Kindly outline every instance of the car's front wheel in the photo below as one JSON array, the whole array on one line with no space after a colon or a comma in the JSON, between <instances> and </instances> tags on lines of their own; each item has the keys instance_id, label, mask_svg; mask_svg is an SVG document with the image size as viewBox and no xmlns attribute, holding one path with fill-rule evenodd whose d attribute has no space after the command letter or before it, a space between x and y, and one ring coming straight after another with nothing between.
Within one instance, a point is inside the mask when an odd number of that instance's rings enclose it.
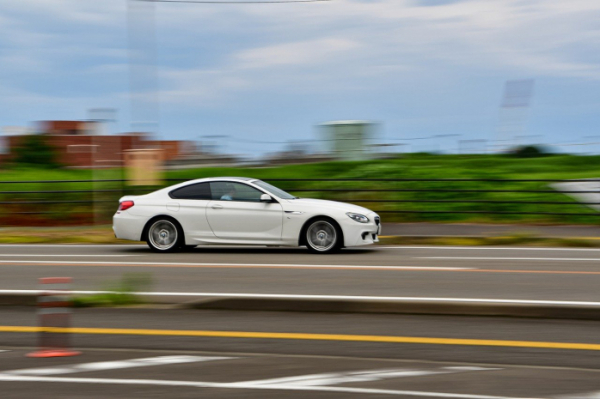
<instances>
[{"instance_id":1,"label":"car's front wheel","mask_svg":"<svg viewBox=\"0 0 600 399\"><path fill-rule=\"evenodd\" d=\"M306 230L306 244L310 252L325 254L334 252L340 248L341 238L341 233L339 227L332 221L325 219L317 219L310 224Z\"/></svg>"},{"instance_id":2,"label":"car's front wheel","mask_svg":"<svg viewBox=\"0 0 600 399\"><path fill-rule=\"evenodd\" d=\"M183 232L180 226L173 220L165 218L155 220L149 227L147 235L147 245L153 250L157 252L172 252L179 249L183 240Z\"/></svg>"}]
</instances>

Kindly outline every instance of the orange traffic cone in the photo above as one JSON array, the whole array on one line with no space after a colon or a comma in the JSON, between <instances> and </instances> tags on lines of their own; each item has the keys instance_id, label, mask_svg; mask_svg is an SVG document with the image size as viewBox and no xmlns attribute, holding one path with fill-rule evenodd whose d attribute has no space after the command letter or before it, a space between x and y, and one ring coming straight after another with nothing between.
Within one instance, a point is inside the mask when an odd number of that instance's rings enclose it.
<instances>
[{"instance_id":1,"label":"orange traffic cone","mask_svg":"<svg viewBox=\"0 0 600 399\"><path fill-rule=\"evenodd\" d=\"M42 290L38 298L38 316L41 329L39 333L39 350L28 354L27 357L38 358L77 356L80 352L71 350L69 332L64 330L70 328L71 308L71 303L69 297L70 286L72 279L67 277L62 278L41 278ZM53 327L60 331L52 331Z\"/></svg>"}]
</instances>

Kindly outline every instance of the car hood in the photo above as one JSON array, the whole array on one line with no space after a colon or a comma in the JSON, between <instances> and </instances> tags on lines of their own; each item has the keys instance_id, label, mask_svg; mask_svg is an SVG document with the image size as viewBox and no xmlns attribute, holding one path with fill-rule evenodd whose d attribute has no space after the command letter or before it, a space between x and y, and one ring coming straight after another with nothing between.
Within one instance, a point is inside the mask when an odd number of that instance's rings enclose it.
<instances>
[{"instance_id":1,"label":"car hood","mask_svg":"<svg viewBox=\"0 0 600 399\"><path fill-rule=\"evenodd\" d=\"M327 209L333 209L346 212L353 212L367 215L374 212L373 211L363 207L347 203L327 200L304 198L298 198L286 201L285 210L300 210L300 208L315 210L320 208Z\"/></svg>"}]
</instances>

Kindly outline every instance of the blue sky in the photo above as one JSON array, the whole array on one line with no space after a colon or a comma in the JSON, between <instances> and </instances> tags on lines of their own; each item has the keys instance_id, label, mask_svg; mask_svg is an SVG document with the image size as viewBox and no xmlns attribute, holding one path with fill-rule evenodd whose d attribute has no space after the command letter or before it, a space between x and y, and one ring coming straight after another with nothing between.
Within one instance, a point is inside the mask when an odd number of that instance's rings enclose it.
<instances>
[{"instance_id":1,"label":"blue sky","mask_svg":"<svg viewBox=\"0 0 600 399\"><path fill-rule=\"evenodd\" d=\"M252 154L280 149L287 140L316 140L315 124L337 119L362 119L380 122L379 140L401 143L400 139L460 133L455 138L411 141L410 150L456 150L456 140L495 140L503 118L499 109L506 80L535 79L534 92L523 133L552 144L597 141L588 137L600 134L600 3L596 0L362 0L336 0L325 3L256 5L154 4L158 93L158 109L144 112L158 121L158 135L165 139L196 139L209 135L224 135L227 151ZM25 125L43 119L86 119L90 108L117 108L117 131L131 131L130 87L127 26L127 1L146 8L152 5L131 0L20 0L0 4L0 126ZM145 45L153 44L151 25L136 13ZM561 147L580 152L582 147Z\"/></svg>"}]
</instances>

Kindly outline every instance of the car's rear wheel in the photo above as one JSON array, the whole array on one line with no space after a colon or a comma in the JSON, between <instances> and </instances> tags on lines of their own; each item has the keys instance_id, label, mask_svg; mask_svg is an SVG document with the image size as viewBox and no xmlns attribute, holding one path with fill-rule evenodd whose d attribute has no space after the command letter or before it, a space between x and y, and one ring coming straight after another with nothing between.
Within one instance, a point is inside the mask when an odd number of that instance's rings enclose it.
<instances>
[{"instance_id":1,"label":"car's rear wheel","mask_svg":"<svg viewBox=\"0 0 600 399\"><path fill-rule=\"evenodd\" d=\"M183 238L183 232L178 223L173 220L165 218L161 218L154 221L149 227L147 235L147 245L153 250L157 252L172 252L178 250L181 246Z\"/></svg>"},{"instance_id":2,"label":"car's rear wheel","mask_svg":"<svg viewBox=\"0 0 600 399\"><path fill-rule=\"evenodd\" d=\"M335 252L340 248L340 239L342 235L337 225L332 221L325 219L317 219L310 224L306 230L306 244L310 252L323 254Z\"/></svg>"}]
</instances>

